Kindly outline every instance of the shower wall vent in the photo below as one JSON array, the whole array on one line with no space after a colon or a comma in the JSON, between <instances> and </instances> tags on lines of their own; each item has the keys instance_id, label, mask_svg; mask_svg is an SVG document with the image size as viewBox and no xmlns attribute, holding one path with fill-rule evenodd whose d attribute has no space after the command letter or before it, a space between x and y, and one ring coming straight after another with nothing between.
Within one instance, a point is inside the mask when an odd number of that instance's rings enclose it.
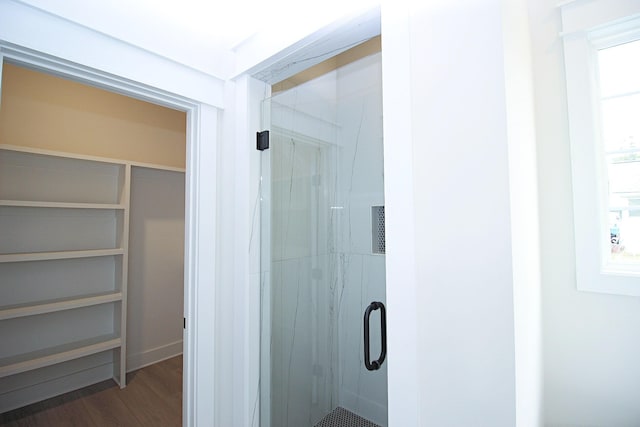
<instances>
[{"instance_id":1,"label":"shower wall vent","mask_svg":"<svg viewBox=\"0 0 640 427\"><path fill-rule=\"evenodd\" d=\"M371 214L372 218L371 222L372 226L372 252L375 254L385 254L385 210L384 206L371 206Z\"/></svg>"}]
</instances>

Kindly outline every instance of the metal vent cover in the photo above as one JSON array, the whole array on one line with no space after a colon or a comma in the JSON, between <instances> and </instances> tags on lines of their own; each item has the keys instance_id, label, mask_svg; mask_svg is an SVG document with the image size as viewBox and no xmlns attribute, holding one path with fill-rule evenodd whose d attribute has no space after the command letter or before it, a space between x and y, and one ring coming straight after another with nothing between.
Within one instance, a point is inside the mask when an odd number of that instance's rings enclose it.
<instances>
[{"instance_id":1,"label":"metal vent cover","mask_svg":"<svg viewBox=\"0 0 640 427\"><path fill-rule=\"evenodd\" d=\"M375 254L385 254L386 245L385 242L385 210L384 206L371 206L372 242L372 252Z\"/></svg>"}]
</instances>

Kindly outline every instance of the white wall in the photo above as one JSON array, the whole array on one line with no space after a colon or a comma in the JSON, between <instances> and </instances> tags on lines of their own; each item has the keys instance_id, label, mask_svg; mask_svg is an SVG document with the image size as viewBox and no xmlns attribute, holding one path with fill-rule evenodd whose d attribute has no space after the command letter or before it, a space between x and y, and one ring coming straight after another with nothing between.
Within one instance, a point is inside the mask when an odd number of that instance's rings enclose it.
<instances>
[{"instance_id":1,"label":"white wall","mask_svg":"<svg viewBox=\"0 0 640 427\"><path fill-rule=\"evenodd\" d=\"M512 180L511 172L518 167L518 156L511 156L514 146L532 139L529 133L514 141L510 127L515 117L506 111L514 90L505 83L518 74L513 61L506 68L509 53L503 42L514 30L503 27L501 1L474 0L461 2L436 1L409 9L395 2L382 10L386 198L388 219L387 281L390 331L409 328L390 337L389 363L389 425L498 426L536 425L536 410L523 419L516 405L516 383L526 386L518 391L536 397L536 383L516 375L516 337L527 340L529 331L515 323L514 289L538 285L534 282L522 281L516 270L524 265L530 268L527 251L515 250L511 226L536 226L536 215L524 214L511 197L530 188L532 178ZM417 398L418 414L404 411L404 399ZM412 328L411 312L417 312L416 330ZM534 178L536 170L525 165ZM412 355L414 340L417 344L416 355ZM415 265L409 258L415 253Z\"/></svg>"},{"instance_id":2,"label":"white wall","mask_svg":"<svg viewBox=\"0 0 640 427\"><path fill-rule=\"evenodd\" d=\"M131 371L139 368L182 353L184 275L184 173L133 167L131 182L128 297L127 316L127 370Z\"/></svg>"},{"instance_id":3,"label":"white wall","mask_svg":"<svg viewBox=\"0 0 640 427\"><path fill-rule=\"evenodd\" d=\"M420 425L420 388L418 344L418 313L416 265L417 259L415 251L416 243L414 200L412 121L411 108L413 92L411 77L411 66L412 62L410 38L409 11L407 5L389 1L382 4L381 24L384 37L381 38L382 50L383 94L383 120L385 187L386 261L388 352L388 422L390 426ZM404 191L393 191L399 188Z\"/></svg>"},{"instance_id":4,"label":"white wall","mask_svg":"<svg viewBox=\"0 0 640 427\"><path fill-rule=\"evenodd\" d=\"M539 177L541 233L541 262L544 354L544 423L549 426L637 426L640 422L640 408L637 404L637 397L640 393L640 313L637 298L584 292L578 292L576 287L573 224L570 151L568 132L567 106L562 41L557 35L561 30L560 13L554 0L529 0L528 4L533 44Z\"/></svg>"},{"instance_id":5,"label":"white wall","mask_svg":"<svg viewBox=\"0 0 640 427\"><path fill-rule=\"evenodd\" d=\"M531 38L526 0L509 0L502 2L505 81L507 112L507 128L509 159L509 177L511 213L512 253L514 288L514 309L516 376L516 426L538 426L542 424L542 338L539 224L538 177L536 150L536 142Z\"/></svg>"},{"instance_id":6,"label":"white wall","mask_svg":"<svg viewBox=\"0 0 640 427\"><path fill-rule=\"evenodd\" d=\"M515 420L514 334L509 185L500 1L468 1L455 3L439 2L424 10L415 10L411 18L412 67L414 158L417 275L419 283L418 300L426 303L419 313L419 356L421 360L421 424L426 425L459 426L465 425L512 426Z\"/></svg>"}]
</instances>

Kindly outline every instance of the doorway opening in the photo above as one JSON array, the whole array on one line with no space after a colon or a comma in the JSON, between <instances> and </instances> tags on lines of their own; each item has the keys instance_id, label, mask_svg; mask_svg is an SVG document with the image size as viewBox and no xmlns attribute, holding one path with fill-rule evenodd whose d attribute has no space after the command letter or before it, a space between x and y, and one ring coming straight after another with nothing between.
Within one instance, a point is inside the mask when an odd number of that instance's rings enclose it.
<instances>
[{"instance_id":1,"label":"doorway opening","mask_svg":"<svg viewBox=\"0 0 640 427\"><path fill-rule=\"evenodd\" d=\"M124 388L128 372L177 356L170 364L173 389L171 416L181 423L183 328L185 213L185 160L188 142L188 109L178 110L104 90L47 73L47 68L12 59L3 63L3 97L0 169L3 173L0 191L0 227L17 238L5 240L0 252L1 334L11 345L5 347L0 358L2 412L112 377ZM165 301L155 299L164 294Z\"/></svg>"}]
</instances>

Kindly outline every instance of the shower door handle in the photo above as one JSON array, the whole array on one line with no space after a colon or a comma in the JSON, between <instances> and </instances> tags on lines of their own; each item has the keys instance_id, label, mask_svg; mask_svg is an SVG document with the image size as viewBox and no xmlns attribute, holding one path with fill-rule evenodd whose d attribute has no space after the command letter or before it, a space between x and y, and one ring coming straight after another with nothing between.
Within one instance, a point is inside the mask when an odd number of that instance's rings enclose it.
<instances>
[{"instance_id":1,"label":"shower door handle","mask_svg":"<svg viewBox=\"0 0 640 427\"><path fill-rule=\"evenodd\" d=\"M386 357L386 311L383 303L373 301L366 309L364 315L364 362L367 369L371 371L380 369ZM370 360L370 342L369 319L372 312L379 309L380 309L381 329L381 351L378 359L372 362Z\"/></svg>"}]
</instances>

